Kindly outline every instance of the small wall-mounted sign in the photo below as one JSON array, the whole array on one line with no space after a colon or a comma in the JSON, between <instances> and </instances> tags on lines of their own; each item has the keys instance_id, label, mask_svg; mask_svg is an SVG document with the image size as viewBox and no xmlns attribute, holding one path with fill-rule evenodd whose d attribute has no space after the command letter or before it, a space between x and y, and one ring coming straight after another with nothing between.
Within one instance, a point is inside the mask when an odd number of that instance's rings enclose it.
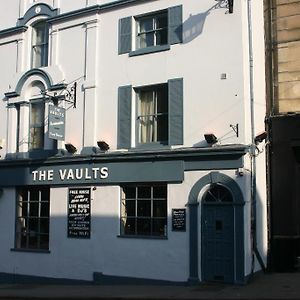
<instances>
[{"instance_id":1,"label":"small wall-mounted sign","mask_svg":"<svg viewBox=\"0 0 300 300\"><path fill-rule=\"evenodd\" d=\"M90 222L91 220L90 211L91 188L69 188L68 211L68 238L82 238L86 239L90 238Z\"/></svg>"},{"instance_id":2,"label":"small wall-mounted sign","mask_svg":"<svg viewBox=\"0 0 300 300\"><path fill-rule=\"evenodd\" d=\"M65 136L65 110L64 108L52 105L49 105L48 126L48 132L49 138L57 140L64 140Z\"/></svg>"},{"instance_id":3,"label":"small wall-mounted sign","mask_svg":"<svg viewBox=\"0 0 300 300\"><path fill-rule=\"evenodd\" d=\"M186 231L186 209L172 209L172 231Z\"/></svg>"}]
</instances>

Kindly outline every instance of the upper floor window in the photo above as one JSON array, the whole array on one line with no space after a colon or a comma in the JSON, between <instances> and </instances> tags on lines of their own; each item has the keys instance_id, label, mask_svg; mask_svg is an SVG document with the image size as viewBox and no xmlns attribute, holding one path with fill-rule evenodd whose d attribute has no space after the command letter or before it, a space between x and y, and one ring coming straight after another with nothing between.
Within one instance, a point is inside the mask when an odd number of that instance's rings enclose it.
<instances>
[{"instance_id":1,"label":"upper floor window","mask_svg":"<svg viewBox=\"0 0 300 300\"><path fill-rule=\"evenodd\" d=\"M145 147L159 147L162 145L183 145L183 78L170 79L167 83L131 88L133 87L130 85L119 87L118 94L118 148ZM132 93L133 90L137 93Z\"/></svg>"},{"instance_id":2,"label":"upper floor window","mask_svg":"<svg viewBox=\"0 0 300 300\"><path fill-rule=\"evenodd\" d=\"M37 23L36 22L33 26L32 41L32 47L31 45L32 53L32 68L36 68L43 67L48 65L48 42L49 30L48 25L45 21L41 21Z\"/></svg>"},{"instance_id":3,"label":"upper floor window","mask_svg":"<svg viewBox=\"0 0 300 300\"><path fill-rule=\"evenodd\" d=\"M36 102L32 102L30 105L30 124L29 133L30 131L29 148L30 150L37 149L43 149L44 147L44 127L45 109L44 102L42 101L38 101Z\"/></svg>"},{"instance_id":4,"label":"upper floor window","mask_svg":"<svg viewBox=\"0 0 300 300\"><path fill-rule=\"evenodd\" d=\"M119 20L119 38L118 53L120 54L129 53L129 56L132 56L161 51L170 50L170 45L182 43L182 5L171 7L166 9L137 16L123 18ZM136 26L132 26L134 22ZM135 40L135 43L131 42Z\"/></svg>"},{"instance_id":5,"label":"upper floor window","mask_svg":"<svg viewBox=\"0 0 300 300\"><path fill-rule=\"evenodd\" d=\"M160 45L164 45L168 44L168 16L167 11L148 16L139 18L136 19L137 25L137 48L143 48L147 47Z\"/></svg>"},{"instance_id":6,"label":"upper floor window","mask_svg":"<svg viewBox=\"0 0 300 300\"><path fill-rule=\"evenodd\" d=\"M138 144L147 143L159 142L163 144L167 144L168 140L168 87L167 83L162 85L153 86L142 88L137 90L138 96L138 114L137 118L138 126Z\"/></svg>"}]
</instances>

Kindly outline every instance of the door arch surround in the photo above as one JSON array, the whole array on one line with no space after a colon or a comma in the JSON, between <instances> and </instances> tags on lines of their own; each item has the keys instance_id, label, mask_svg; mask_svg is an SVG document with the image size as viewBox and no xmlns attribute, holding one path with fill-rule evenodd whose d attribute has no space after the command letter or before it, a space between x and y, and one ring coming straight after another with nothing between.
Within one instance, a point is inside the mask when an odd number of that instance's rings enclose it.
<instances>
[{"instance_id":1,"label":"door arch surround","mask_svg":"<svg viewBox=\"0 0 300 300\"><path fill-rule=\"evenodd\" d=\"M240 188L235 180L225 174L218 172L210 172L210 173L202 177L194 184L189 194L188 200L189 220L189 278L188 280L191 284L199 282L199 269L198 271L200 253L198 240L200 227L199 216L199 199L201 199L201 194L210 185L217 184L224 186L229 190L233 198L234 210L235 249L238 249L234 255L235 262L233 283L245 283L244 266L244 205L245 203L243 195Z\"/></svg>"}]
</instances>

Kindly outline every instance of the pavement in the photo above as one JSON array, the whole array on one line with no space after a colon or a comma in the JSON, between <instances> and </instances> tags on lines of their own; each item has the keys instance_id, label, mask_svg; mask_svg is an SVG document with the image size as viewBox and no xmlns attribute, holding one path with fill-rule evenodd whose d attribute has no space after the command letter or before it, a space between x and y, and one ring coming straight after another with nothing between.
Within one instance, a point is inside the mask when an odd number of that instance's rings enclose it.
<instances>
[{"instance_id":1,"label":"pavement","mask_svg":"<svg viewBox=\"0 0 300 300\"><path fill-rule=\"evenodd\" d=\"M232 285L216 283L201 283L191 286L145 285L97 285L93 284L89 285L64 285L42 284L0 284L0 300L19 299L39 299L43 300L50 299L83 299L92 300L101 299L116 300L143 299L147 300L184 299L194 300L195 299L294 299L300 299L300 271L293 273L256 273L253 277L246 285Z\"/></svg>"}]
</instances>

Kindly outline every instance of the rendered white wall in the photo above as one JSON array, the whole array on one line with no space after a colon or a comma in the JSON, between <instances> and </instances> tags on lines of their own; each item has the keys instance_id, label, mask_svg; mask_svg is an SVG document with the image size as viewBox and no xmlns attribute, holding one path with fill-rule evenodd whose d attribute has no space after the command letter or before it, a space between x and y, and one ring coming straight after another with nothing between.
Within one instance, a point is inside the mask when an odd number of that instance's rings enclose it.
<instances>
[{"instance_id":1,"label":"rendered white wall","mask_svg":"<svg viewBox=\"0 0 300 300\"><path fill-rule=\"evenodd\" d=\"M182 3L182 1L155 1L118 10L110 11L101 15L100 56L99 76L100 80L100 108L105 106L105 114L99 110L101 116L99 128L107 134L110 133L114 148L116 144L116 130L117 116L112 111L116 111L118 86L130 84L137 86L166 82L169 78L184 77L184 146L203 145L203 134L207 132L214 132L221 140L221 144L234 143L242 143L244 139L244 130L243 67L242 34L241 30L240 7L236 5L234 14L225 14L226 9L220 9L212 10L206 17L205 12L217 2L208 0L202 1L191 0L183 3L183 9L184 33L189 30L189 19L191 14L200 20L205 17L203 28L202 33L189 42L171 46L171 50L164 52L133 57L129 58L127 54L117 55L118 43L118 20L123 17L133 16L157 10ZM238 123L240 127L240 137L236 137L229 125ZM227 73L227 80L220 80L221 73ZM112 70L103 76L101 70ZM108 100L110 107L106 106Z\"/></svg>"}]
</instances>

